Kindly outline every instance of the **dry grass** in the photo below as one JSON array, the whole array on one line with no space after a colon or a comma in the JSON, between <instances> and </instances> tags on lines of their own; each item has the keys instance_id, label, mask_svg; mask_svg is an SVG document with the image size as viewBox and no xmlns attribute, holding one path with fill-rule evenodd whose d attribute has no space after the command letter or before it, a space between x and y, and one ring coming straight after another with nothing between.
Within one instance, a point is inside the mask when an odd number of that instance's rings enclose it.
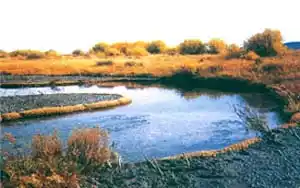
<instances>
[{"instance_id":1,"label":"dry grass","mask_svg":"<svg viewBox=\"0 0 300 188\"><path fill-rule=\"evenodd\" d=\"M116 100L103 101L92 103L85 104L81 104L70 106L50 107L46 107L28 110L27 110L20 112L16 112L6 113L1 115L1 120L6 121L16 120L19 119L24 118L37 117L53 115L66 114L75 112L79 112L83 111L101 109L115 107L121 105L126 105L132 102L130 98L122 97Z\"/></svg>"},{"instance_id":2,"label":"dry grass","mask_svg":"<svg viewBox=\"0 0 300 188\"><path fill-rule=\"evenodd\" d=\"M63 114L75 112L82 111L86 110L85 106L81 104L77 104L79 105L70 106L54 107L47 107L35 109L29 110L27 110L20 113L23 114L24 117L28 117L45 116L50 115Z\"/></svg>"},{"instance_id":3,"label":"dry grass","mask_svg":"<svg viewBox=\"0 0 300 188\"><path fill-rule=\"evenodd\" d=\"M175 159L195 157L216 157L218 153L219 154L234 151L238 151L247 149L249 146L260 141L261 139L256 137L254 138L248 139L243 141L236 144L234 144L219 150L212 150L208 151L192 152L188 153L174 156L163 158L162 159L164 160Z\"/></svg>"},{"instance_id":4,"label":"dry grass","mask_svg":"<svg viewBox=\"0 0 300 188\"><path fill-rule=\"evenodd\" d=\"M93 163L102 163L107 162L109 161L111 156L111 152L108 145L108 134L105 132L98 128L92 128L90 129L80 129L73 131L71 135L68 140L68 148L67 155L71 157L74 160L83 162L84 164Z\"/></svg>"},{"instance_id":5,"label":"dry grass","mask_svg":"<svg viewBox=\"0 0 300 188\"><path fill-rule=\"evenodd\" d=\"M299 112L295 114L294 114L291 119L292 122L296 123L300 123L300 112Z\"/></svg>"},{"instance_id":6,"label":"dry grass","mask_svg":"<svg viewBox=\"0 0 300 188\"><path fill-rule=\"evenodd\" d=\"M19 119L23 117L20 113L14 112L9 113L1 114L1 118L3 121L7 121Z\"/></svg>"},{"instance_id":7,"label":"dry grass","mask_svg":"<svg viewBox=\"0 0 300 188\"><path fill-rule=\"evenodd\" d=\"M53 135L46 136L44 135L35 135L32 140L32 147L31 145L32 151L32 156L35 158L40 158L45 160L49 160L53 158L62 154L62 146L61 142L58 137L57 132L54 132Z\"/></svg>"},{"instance_id":8,"label":"dry grass","mask_svg":"<svg viewBox=\"0 0 300 188\"><path fill-rule=\"evenodd\" d=\"M31 148L32 150L32 155L25 157L5 155L9 157L3 158L3 164L0 171L8 177L2 180L5 187L54 187L64 187L77 188L79 187L80 179L86 176L95 169L99 168L104 164L108 162L116 162L111 160L111 159L116 156L110 149L108 143L109 138L107 133L99 128L87 128L73 131L68 140L67 149L63 150L61 142L55 131L52 135L37 135L33 137ZM6 133L4 139L12 144L14 149L16 149L16 140L12 134Z\"/></svg>"}]
</instances>

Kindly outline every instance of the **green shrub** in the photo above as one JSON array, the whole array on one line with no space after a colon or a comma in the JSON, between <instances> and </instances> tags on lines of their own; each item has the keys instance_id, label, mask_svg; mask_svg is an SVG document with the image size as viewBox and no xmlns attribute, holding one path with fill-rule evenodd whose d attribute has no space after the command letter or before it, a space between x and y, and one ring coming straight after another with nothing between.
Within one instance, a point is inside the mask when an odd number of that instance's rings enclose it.
<instances>
[{"instance_id":1,"label":"green shrub","mask_svg":"<svg viewBox=\"0 0 300 188\"><path fill-rule=\"evenodd\" d=\"M146 49L147 49L148 52L152 54L157 54L164 53L167 47L165 43L163 41L157 40L158 41L153 41L148 44Z\"/></svg>"},{"instance_id":2,"label":"green shrub","mask_svg":"<svg viewBox=\"0 0 300 188\"><path fill-rule=\"evenodd\" d=\"M200 54L205 53L206 49L205 51L205 45L199 40L184 40L184 42L180 43L179 46L179 50L180 54Z\"/></svg>"},{"instance_id":3,"label":"green shrub","mask_svg":"<svg viewBox=\"0 0 300 188\"><path fill-rule=\"evenodd\" d=\"M264 32L253 35L249 40L244 43L244 48L248 51L253 51L257 54L262 57L273 56L280 55L286 52L287 49L282 42L282 36L280 32L281 31L276 30L266 29Z\"/></svg>"},{"instance_id":4,"label":"green shrub","mask_svg":"<svg viewBox=\"0 0 300 188\"><path fill-rule=\"evenodd\" d=\"M226 52L227 48L227 46L225 42L223 40L219 39L213 39L209 41L208 44L208 53L215 54L223 53Z\"/></svg>"},{"instance_id":5,"label":"green shrub","mask_svg":"<svg viewBox=\"0 0 300 188\"><path fill-rule=\"evenodd\" d=\"M94 53L101 52L105 52L106 50L109 46L108 44L101 42L96 44L95 44L93 48L92 46L92 50Z\"/></svg>"},{"instance_id":6,"label":"green shrub","mask_svg":"<svg viewBox=\"0 0 300 188\"><path fill-rule=\"evenodd\" d=\"M72 54L74 56L84 56L85 54L82 50L78 49L77 49L73 51Z\"/></svg>"}]
</instances>

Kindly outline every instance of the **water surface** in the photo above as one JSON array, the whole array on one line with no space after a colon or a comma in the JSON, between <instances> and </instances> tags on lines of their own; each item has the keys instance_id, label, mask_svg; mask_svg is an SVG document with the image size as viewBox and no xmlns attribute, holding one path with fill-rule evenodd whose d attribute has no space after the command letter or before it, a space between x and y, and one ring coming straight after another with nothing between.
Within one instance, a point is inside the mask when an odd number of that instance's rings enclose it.
<instances>
[{"instance_id":1,"label":"water surface","mask_svg":"<svg viewBox=\"0 0 300 188\"><path fill-rule=\"evenodd\" d=\"M243 93L223 93L219 91L212 91L200 89L196 89L192 91L185 92L175 89L169 89L157 87L153 87L140 89L129 89L123 86L119 87L106 88L94 86L89 87L71 86L65 86L61 87L53 88L48 87L13 89L0 89L0 96L22 95L56 93L115 93L127 96L133 100L132 104L104 111L86 112L73 114L69 115L2 123L2 132L10 132L17 137L18 143L22 145L29 142L32 135L40 133L43 134L49 134L58 129L59 134L63 140L66 140L71 131L76 128L91 127L99 126L109 132L111 141L115 150L121 154L123 160L132 162L144 160L146 155L149 158L155 158L202 150L219 149L242 140L253 137L258 133L254 130L248 130L244 124L238 118L233 109L232 105L249 105L252 109L257 110L266 115L269 127L273 128L282 123L279 113L276 112L277 104L267 96L257 93L241 94Z\"/></svg>"}]
</instances>

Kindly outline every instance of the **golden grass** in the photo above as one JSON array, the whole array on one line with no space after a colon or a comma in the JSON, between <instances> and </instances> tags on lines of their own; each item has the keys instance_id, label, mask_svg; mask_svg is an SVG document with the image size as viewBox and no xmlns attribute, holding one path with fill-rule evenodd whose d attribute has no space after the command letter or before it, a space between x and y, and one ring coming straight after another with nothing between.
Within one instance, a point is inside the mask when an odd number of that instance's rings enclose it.
<instances>
[{"instance_id":1,"label":"golden grass","mask_svg":"<svg viewBox=\"0 0 300 188\"><path fill-rule=\"evenodd\" d=\"M15 120L19 119L23 117L20 113L14 112L9 113L1 114L1 117L3 121L6 121Z\"/></svg>"},{"instance_id":2,"label":"golden grass","mask_svg":"<svg viewBox=\"0 0 300 188\"><path fill-rule=\"evenodd\" d=\"M58 137L56 132L54 132L53 135L46 136L44 135L37 135L33 136L32 141L32 146L31 146L34 158L41 158L45 160L49 160L59 155L61 155L62 151L62 146L61 142Z\"/></svg>"},{"instance_id":3,"label":"golden grass","mask_svg":"<svg viewBox=\"0 0 300 188\"><path fill-rule=\"evenodd\" d=\"M52 107L47 107L34 109L22 111L21 113L22 113L24 117L28 117L43 116L59 114L63 114L75 112L82 111L86 110L85 106L81 104L77 104L79 105L70 106Z\"/></svg>"},{"instance_id":4,"label":"golden grass","mask_svg":"<svg viewBox=\"0 0 300 188\"><path fill-rule=\"evenodd\" d=\"M246 149L251 145L260 141L261 139L256 137L254 138L248 139L235 144L229 146L219 150L213 150L207 151L193 152L182 154L179 155L162 158L162 160L177 159L184 158L189 157L187 158L194 157L216 157L218 153L219 154L233 151L237 151Z\"/></svg>"},{"instance_id":5,"label":"golden grass","mask_svg":"<svg viewBox=\"0 0 300 188\"><path fill-rule=\"evenodd\" d=\"M74 130L69 137L66 151L64 151L59 137L55 132L51 135L37 135L33 137L31 148L33 154L24 158L19 156L11 156L7 154L9 160L5 160L1 169L11 177L3 182L5 187L50 187L66 187L75 188L79 187L79 178L99 168L106 162L116 162L111 160L113 153L110 149L108 139L108 133L99 128L89 128ZM6 133L4 138L11 143L16 150L15 139L12 134Z\"/></svg>"},{"instance_id":6,"label":"golden grass","mask_svg":"<svg viewBox=\"0 0 300 188\"><path fill-rule=\"evenodd\" d=\"M67 155L75 156L76 160L82 160L86 162L91 161L98 163L103 163L109 161L111 156L111 152L109 148L109 144L108 140L109 140L107 132L104 131L99 128L91 128L87 129L80 129L73 131L71 135L68 140L68 153Z\"/></svg>"},{"instance_id":7,"label":"golden grass","mask_svg":"<svg viewBox=\"0 0 300 188\"><path fill-rule=\"evenodd\" d=\"M114 100L103 101L92 103L85 104L81 104L70 106L50 107L46 107L34 109L27 110L20 112L14 112L6 113L1 115L1 119L4 121L8 121L15 120L23 118L36 117L46 116L53 115L65 114L90 110L102 109L114 107L122 105L126 105L132 102L129 98L125 97L121 97L121 98Z\"/></svg>"}]
</instances>

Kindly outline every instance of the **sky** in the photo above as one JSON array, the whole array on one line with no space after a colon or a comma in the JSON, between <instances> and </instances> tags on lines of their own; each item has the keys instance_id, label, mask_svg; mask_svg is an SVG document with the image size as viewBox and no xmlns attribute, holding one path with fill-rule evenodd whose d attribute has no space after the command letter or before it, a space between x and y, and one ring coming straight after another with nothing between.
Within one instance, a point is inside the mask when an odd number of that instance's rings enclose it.
<instances>
[{"instance_id":1,"label":"sky","mask_svg":"<svg viewBox=\"0 0 300 188\"><path fill-rule=\"evenodd\" d=\"M220 38L229 43L243 44L245 40L255 33L262 32L265 28L278 29L282 32L284 41L300 41L300 33L299 14L300 0L294 0L25 0L0 0L0 49L10 51L18 49L30 49L45 50L54 49L63 53L69 53L75 49L89 50L96 42L106 42L111 43L121 41L133 41L142 40L146 41L157 40L163 40L170 46L179 44L185 39L199 39L205 42L212 38Z\"/></svg>"}]
</instances>

